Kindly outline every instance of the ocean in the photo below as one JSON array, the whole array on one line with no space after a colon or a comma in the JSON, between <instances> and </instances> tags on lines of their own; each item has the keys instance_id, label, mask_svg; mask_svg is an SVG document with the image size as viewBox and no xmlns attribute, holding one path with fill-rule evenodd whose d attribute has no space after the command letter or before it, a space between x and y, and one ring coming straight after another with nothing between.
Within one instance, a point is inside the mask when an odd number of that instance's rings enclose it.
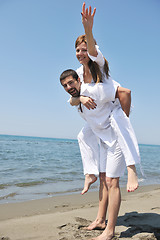
<instances>
[{"instance_id":1,"label":"ocean","mask_svg":"<svg viewBox=\"0 0 160 240\"><path fill-rule=\"evenodd\" d=\"M80 152L77 140L52 138L30 137L4 135L0 135L0 203L18 202L51 197L58 195L62 195L72 193L80 193L83 187L84 179ZM145 185L160 184L160 145L149 145L139 144L143 173L144 171L145 177L141 174L139 167L137 167L137 171L140 185ZM127 171L125 174L120 180L120 186L126 186L127 178ZM92 185L90 191L98 190L99 183L98 181Z\"/></svg>"}]
</instances>

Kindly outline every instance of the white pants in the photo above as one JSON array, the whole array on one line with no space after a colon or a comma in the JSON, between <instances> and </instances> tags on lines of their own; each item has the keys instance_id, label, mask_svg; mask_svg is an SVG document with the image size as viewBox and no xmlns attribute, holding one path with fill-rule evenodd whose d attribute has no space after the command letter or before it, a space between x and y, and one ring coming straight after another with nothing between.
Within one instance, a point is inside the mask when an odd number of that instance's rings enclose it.
<instances>
[{"instance_id":1,"label":"white pants","mask_svg":"<svg viewBox=\"0 0 160 240\"><path fill-rule=\"evenodd\" d=\"M90 127L86 123L86 126L82 128L82 129L78 135L78 137L77 137L80 149L82 160L84 175L86 174L90 174L99 175L99 156L100 158L99 149L98 140L94 133L92 131Z\"/></svg>"},{"instance_id":2,"label":"white pants","mask_svg":"<svg viewBox=\"0 0 160 240\"><path fill-rule=\"evenodd\" d=\"M84 174L90 174L99 175L100 172L106 172L106 176L111 177L119 177L123 175L126 167L125 160L117 141L115 143L112 147L107 147L107 145L102 141L97 138L87 123L86 126L82 128L82 129L78 135L78 140L82 159Z\"/></svg>"}]
</instances>

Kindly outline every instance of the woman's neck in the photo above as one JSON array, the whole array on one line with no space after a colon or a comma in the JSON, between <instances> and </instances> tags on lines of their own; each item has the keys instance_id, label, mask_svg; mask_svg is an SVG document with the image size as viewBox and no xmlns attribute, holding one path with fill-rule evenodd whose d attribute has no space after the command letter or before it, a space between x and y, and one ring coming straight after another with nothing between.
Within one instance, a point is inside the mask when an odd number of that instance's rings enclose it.
<instances>
[{"instance_id":1,"label":"woman's neck","mask_svg":"<svg viewBox=\"0 0 160 240\"><path fill-rule=\"evenodd\" d=\"M91 83L92 81L92 76L89 68L88 65L83 65L83 79L84 83Z\"/></svg>"}]
</instances>

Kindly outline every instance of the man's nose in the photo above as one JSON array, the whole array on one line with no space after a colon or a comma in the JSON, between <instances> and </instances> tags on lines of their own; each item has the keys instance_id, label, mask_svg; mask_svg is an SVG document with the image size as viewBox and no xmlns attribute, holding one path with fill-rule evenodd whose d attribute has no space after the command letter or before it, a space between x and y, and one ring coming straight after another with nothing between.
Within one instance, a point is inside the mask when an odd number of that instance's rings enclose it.
<instances>
[{"instance_id":1,"label":"man's nose","mask_svg":"<svg viewBox=\"0 0 160 240\"><path fill-rule=\"evenodd\" d=\"M66 87L67 91L71 89L71 88L70 84L67 84Z\"/></svg>"}]
</instances>

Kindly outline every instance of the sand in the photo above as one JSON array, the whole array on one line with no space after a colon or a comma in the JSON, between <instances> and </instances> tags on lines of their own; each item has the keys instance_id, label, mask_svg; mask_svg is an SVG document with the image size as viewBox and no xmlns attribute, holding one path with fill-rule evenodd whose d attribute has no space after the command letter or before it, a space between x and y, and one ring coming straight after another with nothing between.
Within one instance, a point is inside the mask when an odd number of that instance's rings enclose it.
<instances>
[{"instance_id":1,"label":"sand","mask_svg":"<svg viewBox=\"0 0 160 240\"><path fill-rule=\"evenodd\" d=\"M34 200L26 202L16 203L0 204L0 240L68 240L79 239L83 240L100 235L102 231L98 230L88 231L84 230L82 226L87 226L90 222L94 220L96 216L98 207L98 192L90 192L82 196L79 194L51 197L46 199ZM127 240L131 239L138 240L160 239L160 185L155 185L153 186L145 186L141 187L133 193L127 193L125 189L122 189L122 201L116 228L116 235L115 239Z\"/></svg>"}]
</instances>

